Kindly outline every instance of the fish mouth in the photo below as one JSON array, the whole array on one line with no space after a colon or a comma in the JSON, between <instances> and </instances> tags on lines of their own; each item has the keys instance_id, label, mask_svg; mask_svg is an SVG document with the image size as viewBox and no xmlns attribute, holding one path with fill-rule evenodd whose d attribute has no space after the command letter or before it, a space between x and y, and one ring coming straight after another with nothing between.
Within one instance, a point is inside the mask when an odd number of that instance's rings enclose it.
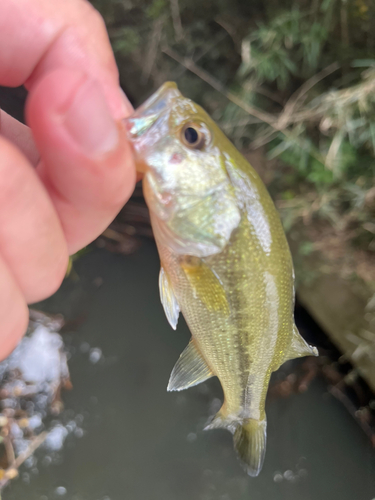
<instances>
[{"instance_id":1,"label":"fish mouth","mask_svg":"<svg viewBox=\"0 0 375 500\"><path fill-rule=\"evenodd\" d=\"M175 82L166 82L140 106L136 109L132 115L123 120L127 133L128 138L133 147L136 158L136 166L138 171L145 172L146 166L142 160L142 151L148 142L145 137L152 127L166 115L170 109L172 102L177 98L182 96Z\"/></svg>"},{"instance_id":2,"label":"fish mouth","mask_svg":"<svg viewBox=\"0 0 375 500\"><path fill-rule=\"evenodd\" d=\"M125 123L127 124L128 133L130 140L134 139L145 133L168 108L171 101L177 97L181 97L181 93L179 91L175 82L166 82L140 106L136 109L132 115L125 119Z\"/></svg>"}]
</instances>

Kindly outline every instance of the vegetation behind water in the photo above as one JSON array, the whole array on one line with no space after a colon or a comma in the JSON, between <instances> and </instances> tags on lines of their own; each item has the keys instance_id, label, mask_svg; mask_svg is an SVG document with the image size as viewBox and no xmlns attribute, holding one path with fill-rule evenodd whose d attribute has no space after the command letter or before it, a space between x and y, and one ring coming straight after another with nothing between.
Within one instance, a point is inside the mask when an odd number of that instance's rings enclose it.
<instances>
[{"instance_id":1,"label":"vegetation behind water","mask_svg":"<svg viewBox=\"0 0 375 500\"><path fill-rule=\"evenodd\" d=\"M165 80L176 80L183 92L206 108L236 144L261 171L281 213L286 230L291 233L296 226L303 241L298 251L304 256L323 250L334 268L345 276L358 276L372 287L375 280L375 271L370 263L375 254L375 29L375 4L370 0L324 0L304 1L273 0L245 2L238 0L136 0L93 0L94 4L104 16L118 62L123 86L136 105Z\"/></svg>"}]
</instances>

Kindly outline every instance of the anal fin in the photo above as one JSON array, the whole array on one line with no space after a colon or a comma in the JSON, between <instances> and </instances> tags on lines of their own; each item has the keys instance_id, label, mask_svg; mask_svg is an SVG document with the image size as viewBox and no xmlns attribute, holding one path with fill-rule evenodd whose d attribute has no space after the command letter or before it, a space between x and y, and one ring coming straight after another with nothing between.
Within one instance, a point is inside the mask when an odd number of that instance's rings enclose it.
<instances>
[{"instance_id":1,"label":"anal fin","mask_svg":"<svg viewBox=\"0 0 375 500\"><path fill-rule=\"evenodd\" d=\"M176 298L167 275L163 267L161 267L159 277L159 284L160 298L168 321L173 329L176 330L180 309Z\"/></svg>"},{"instance_id":2,"label":"anal fin","mask_svg":"<svg viewBox=\"0 0 375 500\"><path fill-rule=\"evenodd\" d=\"M167 390L170 391L180 391L196 385L206 380L214 375L208 366L195 344L193 340L191 340L180 356L172 371Z\"/></svg>"}]
</instances>

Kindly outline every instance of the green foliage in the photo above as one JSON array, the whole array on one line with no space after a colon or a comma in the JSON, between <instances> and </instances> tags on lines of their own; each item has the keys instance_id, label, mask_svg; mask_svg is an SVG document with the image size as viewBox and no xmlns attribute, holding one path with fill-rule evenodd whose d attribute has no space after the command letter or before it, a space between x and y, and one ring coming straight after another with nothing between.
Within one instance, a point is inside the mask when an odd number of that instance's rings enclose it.
<instances>
[{"instance_id":1,"label":"green foliage","mask_svg":"<svg viewBox=\"0 0 375 500\"><path fill-rule=\"evenodd\" d=\"M112 41L112 46L115 53L119 52L123 55L129 54L139 47L141 39L136 29L129 27L123 27L113 32L111 37Z\"/></svg>"},{"instance_id":2,"label":"green foliage","mask_svg":"<svg viewBox=\"0 0 375 500\"><path fill-rule=\"evenodd\" d=\"M238 144L243 147L245 138L255 138L254 144L265 144L269 159L278 159L284 172L295 172L277 178L279 185L272 188L279 199L284 226L289 232L299 220L314 217L327 222L341 232L344 228L356 228L353 243L366 250L375 250L375 233L372 224L375 209L364 201L374 183L375 169L375 61L367 56L372 53L368 48L369 39L363 30L363 21L375 16L375 6L364 0L353 5L335 0L314 1L314 10L296 7L284 12L270 10L268 16L242 40L242 62L236 74L237 95L246 103L254 103L258 108L273 112L264 124L256 120L239 129L232 126L231 130ZM238 119L245 120L246 113L242 110L236 114ZM232 104L227 107L232 114L230 121L236 118ZM231 113L224 113L223 117L226 121ZM326 69L335 62L331 70ZM282 0L277 4L282 8ZM372 47L375 40L372 35Z\"/></svg>"},{"instance_id":3,"label":"green foliage","mask_svg":"<svg viewBox=\"0 0 375 500\"><path fill-rule=\"evenodd\" d=\"M147 17L154 20L158 18L163 14L165 13L167 8L168 4L167 0L153 0L152 2L147 8L145 12Z\"/></svg>"},{"instance_id":4,"label":"green foliage","mask_svg":"<svg viewBox=\"0 0 375 500\"><path fill-rule=\"evenodd\" d=\"M302 13L297 7L288 12L275 16L268 24L260 23L258 29L253 31L242 41L242 64L239 69L238 76L242 79L244 84L248 78L252 78L259 84L266 82L275 82L278 88L282 90L288 86L294 77L309 77L317 70L328 34L327 30L320 22L311 22L310 16Z\"/></svg>"},{"instance_id":5,"label":"green foliage","mask_svg":"<svg viewBox=\"0 0 375 500\"><path fill-rule=\"evenodd\" d=\"M368 202L375 175L375 29L375 2L371 0L315 0L311 2L303 0L205 0L95 0L95 4L104 15L119 65L121 80L137 105L165 80L176 80L182 91L205 107L241 150L262 146L274 166L274 179L270 187L280 209L284 225L288 231L301 221L321 220L338 230L355 227L355 244L366 250L375 250L374 202ZM177 61L166 55L165 48L177 55Z\"/></svg>"}]
</instances>

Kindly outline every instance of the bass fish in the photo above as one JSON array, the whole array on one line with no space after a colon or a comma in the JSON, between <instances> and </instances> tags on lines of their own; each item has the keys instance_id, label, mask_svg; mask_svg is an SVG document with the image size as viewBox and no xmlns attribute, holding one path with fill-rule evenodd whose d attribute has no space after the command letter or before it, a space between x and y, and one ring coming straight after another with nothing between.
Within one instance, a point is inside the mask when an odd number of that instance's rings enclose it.
<instances>
[{"instance_id":1,"label":"bass fish","mask_svg":"<svg viewBox=\"0 0 375 500\"><path fill-rule=\"evenodd\" d=\"M294 324L294 275L291 255L278 213L259 176L203 109L180 93L175 83L167 82L126 120L128 135L133 147L138 171L144 172L143 189L161 262L159 281L161 301L170 324L174 330L181 310L192 334L190 342L179 358L170 376L168 391L179 391L196 385L214 376L218 377L224 393L224 404L206 429L226 428L233 434L235 450L249 476L258 476L263 464L266 445L266 424L265 401L271 373L287 360L308 355L317 355L317 350L304 341Z\"/></svg>"}]
</instances>

